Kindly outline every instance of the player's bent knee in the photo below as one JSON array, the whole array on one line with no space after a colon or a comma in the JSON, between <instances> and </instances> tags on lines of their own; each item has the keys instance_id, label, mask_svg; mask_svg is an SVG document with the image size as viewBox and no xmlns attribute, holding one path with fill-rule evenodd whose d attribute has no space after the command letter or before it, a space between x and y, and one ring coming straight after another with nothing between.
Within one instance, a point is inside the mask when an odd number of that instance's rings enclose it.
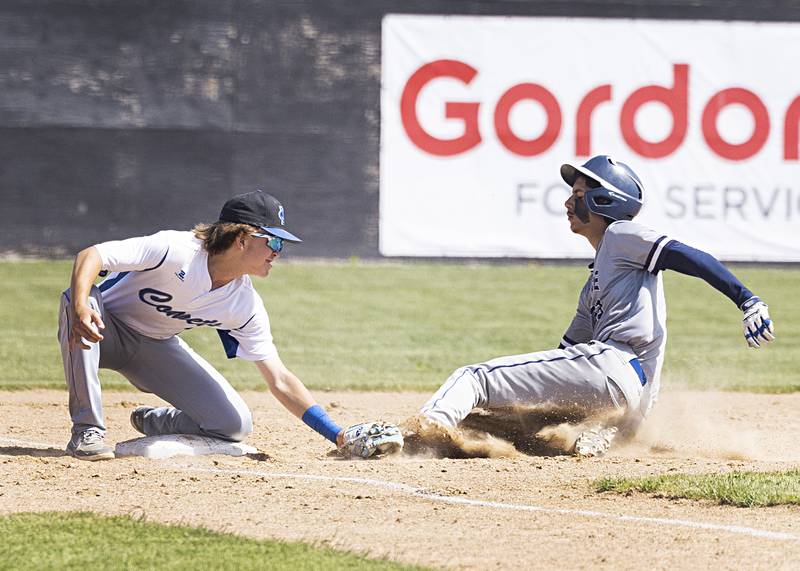
<instances>
[{"instance_id":1,"label":"player's bent knee","mask_svg":"<svg viewBox=\"0 0 800 571\"><path fill-rule=\"evenodd\" d=\"M241 411L239 424L236 431L231 432L230 439L234 441L241 441L248 437L253 431L253 424L251 412L249 410Z\"/></svg>"},{"instance_id":2,"label":"player's bent knee","mask_svg":"<svg viewBox=\"0 0 800 571\"><path fill-rule=\"evenodd\" d=\"M611 401L616 409L623 412L629 408L628 400L622 388L614 380L608 377L606 382Z\"/></svg>"},{"instance_id":3,"label":"player's bent knee","mask_svg":"<svg viewBox=\"0 0 800 571\"><path fill-rule=\"evenodd\" d=\"M205 430L209 435L234 442L238 442L242 441L250 435L253 431L252 413L246 409L233 409L230 414L216 422L214 428Z\"/></svg>"},{"instance_id":4,"label":"player's bent knee","mask_svg":"<svg viewBox=\"0 0 800 571\"><path fill-rule=\"evenodd\" d=\"M638 385L634 387L629 384L619 384L609 377L607 383L613 405L620 415L620 428L629 438L636 430L631 428L641 423L642 417L640 408L641 402L641 390Z\"/></svg>"}]
</instances>

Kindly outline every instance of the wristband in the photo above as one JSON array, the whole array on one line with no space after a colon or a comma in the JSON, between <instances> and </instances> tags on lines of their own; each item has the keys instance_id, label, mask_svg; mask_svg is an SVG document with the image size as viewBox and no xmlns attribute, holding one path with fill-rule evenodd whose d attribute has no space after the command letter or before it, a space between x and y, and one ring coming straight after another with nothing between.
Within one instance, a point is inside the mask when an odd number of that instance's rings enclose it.
<instances>
[{"instance_id":1,"label":"wristband","mask_svg":"<svg viewBox=\"0 0 800 571\"><path fill-rule=\"evenodd\" d=\"M315 404L305 411L302 417L303 422L330 441L336 444L338 435L342 429L331 419L320 405Z\"/></svg>"},{"instance_id":2,"label":"wristband","mask_svg":"<svg viewBox=\"0 0 800 571\"><path fill-rule=\"evenodd\" d=\"M746 312L757 303L763 301L759 297L754 295L748 299L741 305L740 309L744 312Z\"/></svg>"}]
</instances>

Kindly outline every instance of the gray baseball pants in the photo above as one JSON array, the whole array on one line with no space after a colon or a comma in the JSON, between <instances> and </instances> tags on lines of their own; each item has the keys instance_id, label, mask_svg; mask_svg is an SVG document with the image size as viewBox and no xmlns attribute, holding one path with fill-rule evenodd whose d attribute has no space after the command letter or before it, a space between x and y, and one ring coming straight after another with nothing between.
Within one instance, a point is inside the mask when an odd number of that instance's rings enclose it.
<instances>
[{"instance_id":1,"label":"gray baseball pants","mask_svg":"<svg viewBox=\"0 0 800 571\"><path fill-rule=\"evenodd\" d=\"M629 363L630 357L614 347L597 341L593 341L566 348L498 358L483 363L462 367L454 371L441 387L422 408L420 412L431 420L445 426L453 427L460 423L475 407L487 409L539 404L574 405L591 412L606 410L616 410L624 414L638 414L643 385L637 372Z\"/></svg>"},{"instance_id":2,"label":"gray baseball pants","mask_svg":"<svg viewBox=\"0 0 800 571\"><path fill-rule=\"evenodd\" d=\"M148 436L163 434L198 434L240 442L252 432L252 417L247 405L225 378L177 336L164 340L147 337L131 329L104 309L101 291L93 286L87 303L100 314L106 328L100 332L105 338L98 343L89 343L90 349L84 350L77 346L70 350L68 340L70 328L68 307L70 292L65 290L61 298L58 333L69 394L69 408L75 434L93 426L105 432L100 383L98 373L101 368L117 371L143 392L155 394L173 406L157 408L145 415L143 428Z\"/></svg>"}]
</instances>

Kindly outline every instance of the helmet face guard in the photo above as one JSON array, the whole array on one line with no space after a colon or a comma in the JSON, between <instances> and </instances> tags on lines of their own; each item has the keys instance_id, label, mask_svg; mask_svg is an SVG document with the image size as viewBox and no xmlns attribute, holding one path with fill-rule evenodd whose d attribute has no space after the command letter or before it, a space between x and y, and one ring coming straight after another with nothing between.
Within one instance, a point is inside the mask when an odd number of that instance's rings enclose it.
<instances>
[{"instance_id":1,"label":"helmet face guard","mask_svg":"<svg viewBox=\"0 0 800 571\"><path fill-rule=\"evenodd\" d=\"M631 220L638 214L642 206L642 196L643 186L640 180L630 167L605 155L601 155L589 159L584 165L576 166L565 164L561 166L561 176L571 187L579 175L585 175L589 180L589 188L583 197L587 208L593 213L614 220Z\"/></svg>"}]
</instances>

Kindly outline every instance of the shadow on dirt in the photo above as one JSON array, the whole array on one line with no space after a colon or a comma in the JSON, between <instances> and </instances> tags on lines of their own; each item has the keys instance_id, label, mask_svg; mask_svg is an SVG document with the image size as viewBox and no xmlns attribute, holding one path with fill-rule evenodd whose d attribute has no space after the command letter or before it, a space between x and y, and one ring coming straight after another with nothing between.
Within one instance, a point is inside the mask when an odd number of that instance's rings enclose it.
<instances>
[{"instance_id":1,"label":"shadow on dirt","mask_svg":"<svg viewBox=\"0 0 800 571\"><path fill-rule=\"evenodd\" d=\"M0 446L0 456L20 456L43 457L60 457L67 456L67 453L63 449L49 448L37 448L21 446Z\"/></svg>"}]
</instances>

